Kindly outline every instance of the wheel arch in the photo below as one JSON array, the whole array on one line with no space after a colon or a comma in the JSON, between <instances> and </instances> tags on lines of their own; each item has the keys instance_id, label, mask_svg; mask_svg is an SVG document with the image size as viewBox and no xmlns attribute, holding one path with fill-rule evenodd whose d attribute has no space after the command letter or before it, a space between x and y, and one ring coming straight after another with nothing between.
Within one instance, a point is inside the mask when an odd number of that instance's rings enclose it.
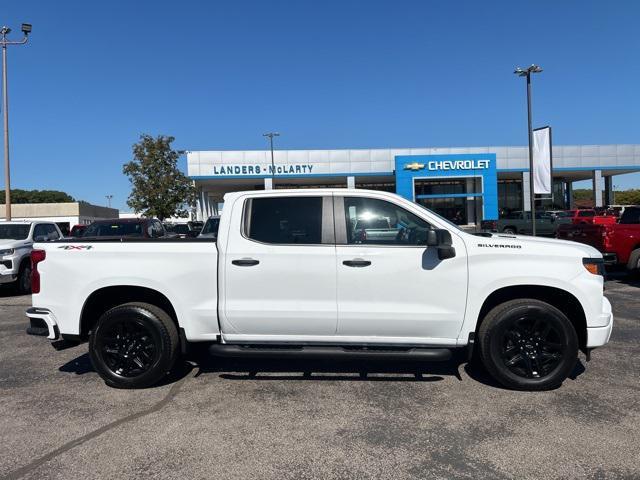
<instances>
[{"instance_id":1,"label":"wheel arch","mask_svg":"<svg viewBox=\"0 0 640 480\"><path fill-rule=\"evenodd\" d=\"M567 291L560 288L540 285L515 285L500 288L492 292L484 301L478 315L475 331L476 337L480 326L489 311L495 307L509 300L528 298L536 299L547 303L557 308L566 315L573 325L578 336L579 346L583 351L586 347L587 337L587 328L585 312L580 302L574 295Z\"/></svg>"},{"instance_id":2,"label":"wheel arch","mask_svg":"<svg viewBox=\"0 0 640 480\"><path fill-rule=\"evenodd\" d=\"M30 265L31 259L30 255L25 255L20 259L19 264L19 270L28 265Z\"/></svg>"},{"instance_id":3,"label":"wheel arch","mask_svg":"<svg viewBox=\"0 0 640 480\"><path fill-rule=\"evenodd\" d=\"M142 302L157 306L166 312L174 322L178 330L180 327L177 314L173 305L167 296L157 290L146 287L131 285L118 285L116 286L109 286L100 288L92 292L85 301L82 308L80 318L80 328L79 330L81 339L87 339L91 330L95 325L102 314L111 308L125 303L134 302Z\"/></svg>"}]
</instances>

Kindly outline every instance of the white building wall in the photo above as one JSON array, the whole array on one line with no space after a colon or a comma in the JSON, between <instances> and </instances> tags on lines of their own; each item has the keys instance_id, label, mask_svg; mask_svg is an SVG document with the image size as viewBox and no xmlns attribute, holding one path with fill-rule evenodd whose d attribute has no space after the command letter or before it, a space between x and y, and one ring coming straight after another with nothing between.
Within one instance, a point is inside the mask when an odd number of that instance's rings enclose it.
<instances>
[{"instance_id":1,"label":"white building wall","mask_svg":"<svg viewBox=\"0 0 640 480\"><path fill-rule=\"evenodd\" d=\"M274 152L275 166L312 165L311 174L324 174L375 173L392 172L395 167L395 155L421 155L483 153L496 153L498 170L521 169L528 169L528 148L523 146L487 146L481 147L381 149L309 150L278 150ZM566 168L614 167L629 166L640 168L640 145L626 144L622 145L553 145L553 169ZM195 151L187 153L187 168L189 177L220 177L213 169L223 165L269 167L271 163L270 151L266 150L256 151ZM249 173L239 173L243 177Z\"/></svg>"}]
</instances>

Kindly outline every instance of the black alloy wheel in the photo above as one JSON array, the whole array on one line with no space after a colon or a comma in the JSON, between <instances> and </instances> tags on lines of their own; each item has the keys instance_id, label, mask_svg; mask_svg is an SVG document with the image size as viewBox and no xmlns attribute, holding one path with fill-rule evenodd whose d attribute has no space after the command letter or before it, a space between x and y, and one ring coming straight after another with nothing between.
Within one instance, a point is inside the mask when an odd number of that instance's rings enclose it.
<instances>
[{"instance_id":1,"label":"black alloy wheel","mask_svg":"<svg viewBox=\"0 0 640 480\"><path fill-rule=\"evenodd\" d=\"M503 338L502 357L505 366L512 372L519 376L527 378L540 378L549 374L560 364L567 346L562 334L556 326L546 318L525 315L514 320L510 327L508 327Z\"/></svg>"},{"instance_id":2,"label":"black alloy wheel","mask_svg":"<svg viewBox=\"0 0 640 480\"><path fill-rule=\"evenodd\" d=\"M160 351L152 332L139 319L122 319L108 326L97 341L97 347L105 363L114 374L124 377L136 377L148 371L159 359Z\"/></svg>"},{"instance_id":3,"label":"black alloy wheel","mask_svg":"<svg viewBox=\"0 0 640 480\"><path fill-rule=\"evenodd\" d=\"M165 311L154 305L143 303L127 303L110 309L101 316L91 332L89 344L89 352L92 364L98 373L109 386L120 388L143 388L157 383L171 370L177 357L178 337L177 327L173 320Z\"/></svg>"},{"instance_id":4,"label":"black alloy wheel","mask_svg":"<svg viewBox=\"0 0 640 480\"><path fill-rule=\"evenodd\" d=\"M536 391L556 388L568 377L577 362L578 350L578 336L573 325L563 312L548 303L535 299L520 299L508 301L495 307L485 316L478 330L479 353L483 364L492 377L507 388Z\"/></svg>"}]
</instances>

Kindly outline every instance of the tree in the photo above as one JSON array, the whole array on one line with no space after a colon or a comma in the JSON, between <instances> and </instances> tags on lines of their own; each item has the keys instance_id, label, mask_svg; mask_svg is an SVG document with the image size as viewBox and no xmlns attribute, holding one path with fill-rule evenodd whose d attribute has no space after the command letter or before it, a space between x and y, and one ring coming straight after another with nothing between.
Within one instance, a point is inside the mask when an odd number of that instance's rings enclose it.
<instances>
[{"instance_id":1,"label":"tree","mask_svg":"<svg viewBox=\"0 0 640 480\"><path fill-rule=\"evenodd\" d=\"M127 175L132 185L132 190L128 198L127 203L134 211L148 217L157 217L160 221L172 216L184 217L188 216L188 207L195 204L196 192L191 180L178 169L177 164L179 154L170 147L175 137L159 135L155 138L144 133L138 142L133 145L133 160L123 166L123 173Z\"/></svg>"},{"instance_id":2,"label":"tree","mask_svg":"<svg viewBox=\"0 0 640 480\"><path fill-rule=\"evenodd\" d=\"M636 205L640 204L640 189L630 189L626 190L618 190L614 192L614 203L620 205ZM592 208L594 203L593 196L593 191L590 189L577 189L573 191L573 195L575 206L579 208Z\"/></svg>"},{"instance_id":3,"label":"tree","mask_svg":"<svg viewBox=\"0 0 640 480\"><path fill-rule=\"evenodd\" d=\"M11 200L12 204L52 203L74 202L75 201L73 197L64 192L55 190L33 190L11 189ZM5 204L5 193L3 189L0 193L0 204Z\"/></svg>"}]
</instances>

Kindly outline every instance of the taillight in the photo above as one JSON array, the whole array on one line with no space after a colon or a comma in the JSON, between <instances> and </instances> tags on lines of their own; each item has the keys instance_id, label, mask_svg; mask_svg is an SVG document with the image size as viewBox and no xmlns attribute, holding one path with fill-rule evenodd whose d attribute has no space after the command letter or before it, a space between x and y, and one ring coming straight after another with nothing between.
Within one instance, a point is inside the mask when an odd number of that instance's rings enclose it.
<instances>
[{"instance_id":1,"label":"taillight","mask_svg":"<svg viewBox=\"0 0 640 480\"><path fill-rule=\"evenodd\" d=\"M40 292L40 276L37 267L39 263L45 260L46 256L46 251L37 249L31 251L31 287L32 293L36 294Z\"/></svg>"}]
</instances>

